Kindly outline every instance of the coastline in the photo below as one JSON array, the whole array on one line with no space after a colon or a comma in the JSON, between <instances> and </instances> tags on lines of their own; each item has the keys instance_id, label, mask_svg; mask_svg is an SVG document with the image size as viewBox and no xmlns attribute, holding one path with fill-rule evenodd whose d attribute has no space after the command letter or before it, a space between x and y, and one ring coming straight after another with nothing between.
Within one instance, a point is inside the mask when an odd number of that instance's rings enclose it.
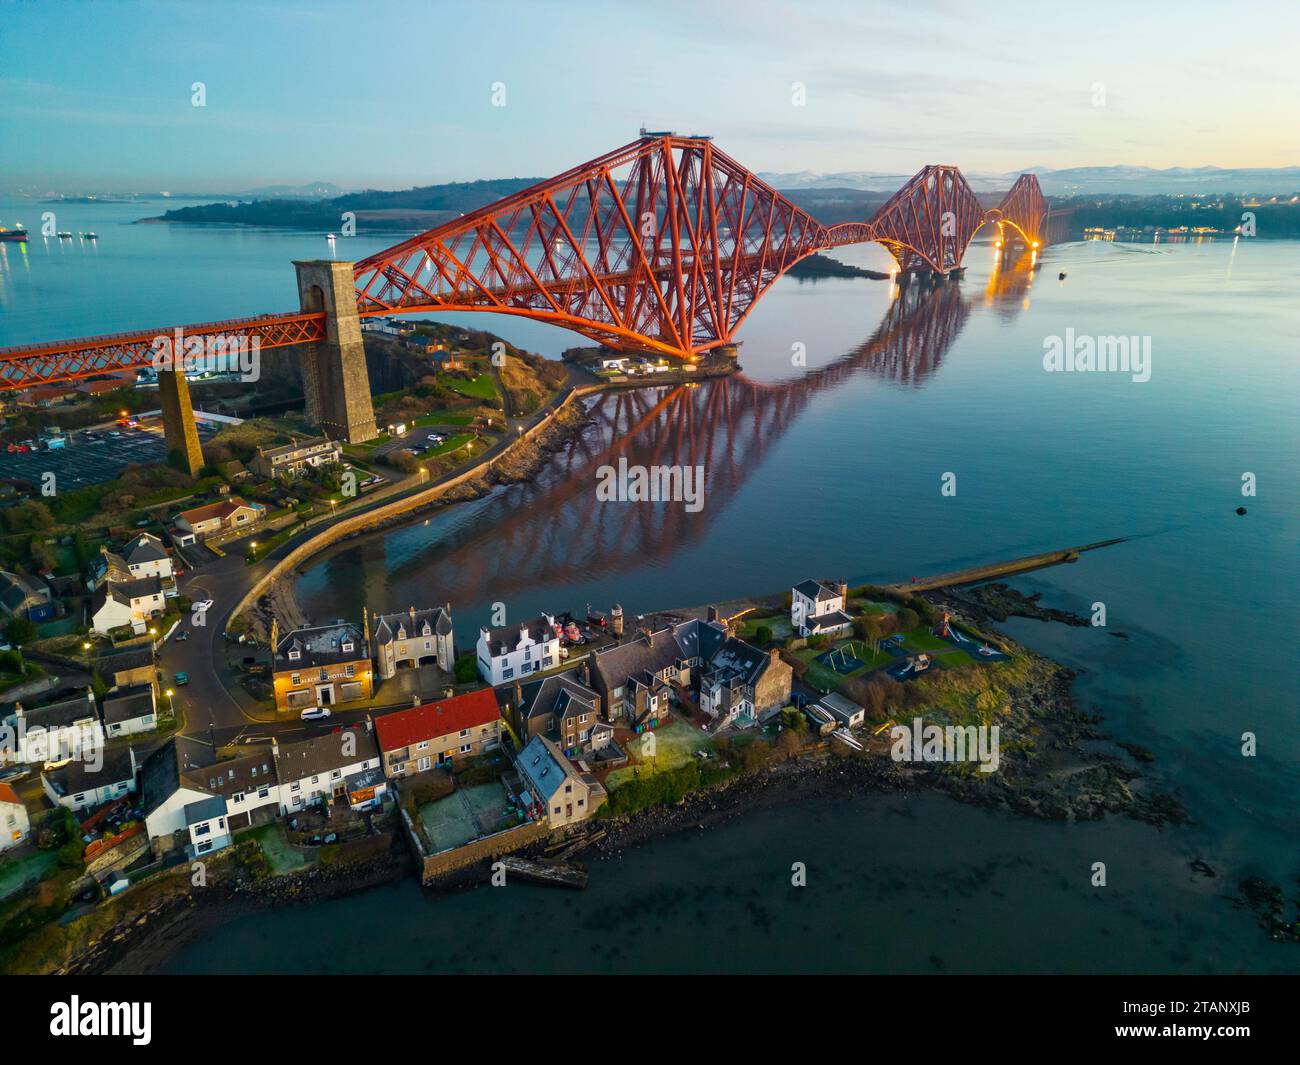
<instances>
[{"instance_id":1,"label":"coastline","mask_svg":"<svg viewBox=\"0 0 1300 1065\"><path fill-rule=\"evenodd\" d=\"M763 808L824 797L938 792L960 802L1042 820L1098 820L1115 814L1156 826L1188 822L1176 798L1142 777L1138 766L1147 760L1113 742L1099 727L1101 718L1078 707L1071 689L1077 673L995 633L1033 664L1024 683L1016 689L1003 772L988 774L955 772L941 764L906 764L888 758L886 738L859 754L830 741L753 773L740 774L716 786L691 792L679 804L652 806L626 815L590 820L565 857L595 864L617 859L622 852L679 832L710 830ZM53 972L84 975L152 972L188 944L232 920L278 906L318 903L392 883L413 874L412 858L398 835L383 854L358 864L322 867L259 881L239 869L204 893L170 894L142 912L126 914ZM436 895L467 890L486 883L488 866L483 863L445 875L423 889ZM520 856L542 856L551 839L519 852ZM1020 751L1019 741L1032 734L1037 742Z\"/></svg>"}]
</instances>

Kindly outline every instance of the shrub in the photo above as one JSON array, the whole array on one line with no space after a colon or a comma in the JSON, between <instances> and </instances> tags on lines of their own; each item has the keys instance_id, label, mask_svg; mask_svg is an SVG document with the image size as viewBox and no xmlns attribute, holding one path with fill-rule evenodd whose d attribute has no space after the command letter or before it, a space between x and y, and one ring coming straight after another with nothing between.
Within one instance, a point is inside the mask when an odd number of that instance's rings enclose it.
<instances>
[{"instance_id":1,"label":"shrub","mask_svg":"<svg viewBox=\"0 0 1300 1065\"><path fill-rule=\"evenodd\" d=\"M773 636L773 632L770 626L765 625L761 625L756 627L754 636L755 640L760 646L764 646L772 642Z\"/></svg>"}]
</instances>

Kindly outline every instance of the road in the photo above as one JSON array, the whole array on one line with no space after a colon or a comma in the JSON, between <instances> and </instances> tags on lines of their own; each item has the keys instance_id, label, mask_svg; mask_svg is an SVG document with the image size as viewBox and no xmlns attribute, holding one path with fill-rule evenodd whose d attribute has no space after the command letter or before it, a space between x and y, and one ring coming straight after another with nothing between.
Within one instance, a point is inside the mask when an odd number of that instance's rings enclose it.
<instances>
[{"instance_id":1,"label":"road","mask_svg":"<svg viewBox=\"0 0 1300 1065\"><path fill-rule=\"evenodd\" d=\"M464 471L458 468L428 482L369 497L361 505L340 511L289 538L251 566L244 562L244 545L258 534L222 546L225 555L184 574L178 581L179 590L193 602L211 599L214 605L206 612L202 627L187 617L159 653L159 666L164 676L164 689L171 688L184 721L183 734L206 738L212 736L219 743L248 742L249 737L274 735L289 740L327 732L339 725L363 718L368 710L336 710L328 722L307 724L296 721L269 722L270 709L254 699L239 684L235 671L228 666L226 629L236 604L274 564L331 523L457 477ZM580 381L570 366L570 383L532 416L514 420L519 433L531 428L564 400ZM500 455L514 440L506 434L475 460L482 464ZM173 679L178 671L187 674L188 684L178 687ZM179 643L176 637L186 630L192 635ZM265 660L265 648L252 652Z\"/></svg>"}]
</instances>

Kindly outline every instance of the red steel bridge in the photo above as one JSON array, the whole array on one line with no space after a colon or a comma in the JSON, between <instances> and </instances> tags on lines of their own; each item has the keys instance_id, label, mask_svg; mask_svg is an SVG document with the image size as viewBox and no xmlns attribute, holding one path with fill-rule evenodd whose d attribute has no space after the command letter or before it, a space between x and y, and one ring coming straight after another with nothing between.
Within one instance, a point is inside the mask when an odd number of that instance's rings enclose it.
<instances>
[{"instance_id":1,"label":"red steel bridge","mask_svg":"<svg viewBox=\"0 0 1300 1065\"><path fill-rule=\"evenodd\" d=\"M951 276L979 228L996 226L1000 242L1035 249L1047 242L1049 210L1034 174L1022 174L996 208L984 208L956 166L927 165L866 221L825 226L702 137L652 134L353 264L356 317L422 312L483 311L519 315L570 329L609 347L693 360L714 349L729 347L752 307L779 277L807 255L850 244L875 241L889 249L903 275ZM156 365L160 351L170 354L177 326L0 349L0 391ZM347 345L337 319L354 316L346 296L322 297L317 287L315 300L304 291L301 312L179 327L185 336L223 345L254 338L262 349L320 342Z\"/></svg>"}]
</instances>

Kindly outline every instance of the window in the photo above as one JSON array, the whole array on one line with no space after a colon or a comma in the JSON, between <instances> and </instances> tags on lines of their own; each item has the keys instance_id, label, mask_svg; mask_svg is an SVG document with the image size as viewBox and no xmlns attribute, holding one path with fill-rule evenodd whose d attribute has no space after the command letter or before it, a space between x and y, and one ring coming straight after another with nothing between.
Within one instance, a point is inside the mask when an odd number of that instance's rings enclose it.
<instances>
[{"instance_id":1,"label":"window","mask_svg":"<svg viewBox=\"0 0 1300 1065\"><path fill-rule=\"evenodd\" d=\"M295 792L300 790L300 782L294 782L291 786L291 791L295 791Z\"/></svg>"},{"instance_id":2,"label":"window","mask_svg":"<svg viewBox=\"0 0 1300 1065\"><path fill-rule=\"evenodd\" d=\"M430 769L432 764L431 757L426 756L419 759L417 765L418 771L426 771Z\"/></svg>"},{"instance_id":3,"label":"window","mask_svg":"<svg viewBox=\"0 0 1300 1065\"><path fill-rule=\"evenodd\" d=\"M301 656L300 651L296 650L291 650L288 654L289 660L294 661L298 660Z\"/></svg>"},{"instance_id":4,"label":"window","mask_svg":"<svg viewBox=\"0 0 1300 1065\"><path fill-rule=\"evenodd\" d=\"M319 679L322 683L329 679L329 674L326 668L322 667L319 671Z\"/></svg>"},{"instance_id":5,"label":"window","mask_svg":"<svg viewBox=\"0 0 1300 1065\"><path fill-rule=\"evenodd\" d=\"M429 745L429 741L419 741L416 746L417 750L423 750L427 749Z\"/></svg>"},{"instance_id":6,"label":"window","mask_svg":"<svg viewBox=\"0 0 1300 1065\"><path fill-rule=\"evenodd\" d=\"M293 673L291 676L291 683L296 686L301 683L301 675L297 673Z\"/></svg>"},{"instance_id":7,"label":"window","mask_svg":"<svg viewBox=\"0 0 1300 1065\"><path fill-rule=\"evenodd\" d=\"M345 666L345 675L348 677L353 677L355 674L355 668L354 664L350 663Z\"/></svg>"},{"instance_id":8,"label":"window","mask_svg":"<svg viewBox=\"0 0 1300 1065\"><path fill-rule=\"evenodd\" d=\"M258 797L264 799L269 796L269 787L262 787L258 792Z\"/></svg>"},{"instance_id":9,"label":"window","mask_svg":"<svg viewBox=\"0 0 1300 1065\"><path fill-rule=\"evenodd\" d=\"M509 668L503 669L503 678L510 679L513 675L513 670Z\"/></svg>"},{"instance_id":10,"label":"window","mask_svg":"<svg viewBox=\"0 0 1300 1065\"><path fill-rule=\"evenodd\" d=\"M561 807L557 805L553 809L553 813L558 816L561 812Z\"/></svg>"},{"instance_id":11,"label":"window","mask_svg":"<svg viewBox=\"0 0 1300 1065\"><path fill-rule=\"evenodd\" d=\"M241 792L237 792L232 795L231 800L232 804L239 804L245 799L245 793Z\"/></svg>"},{"instance_id":12,"label":"window","mask_svg":"<svg viewBox=\"0 0 1300 1065\"><path fill-rule=\"evenodd\" d=\"M345 652L349 652L353 651L354 645L351 641L347 641L342 644L342 650Z\"/></svg>"},{"instance_id":13,"label":"window","mask_svg":"<svg viewBox=\"0 0 1300 1065\"><path fill-rule=\"evenodd\" d=\"M194 834L197 836L207 835L210 831L210 826L207 822L194 826Z\"/></svg>"},{"instance_id":14,"label":"window","mask_svg":"<svg viewBox=\"0 0 1300 1065\"><path fill-rule=\"evenodd\" d=\"M461 729L460 732L460 737L463 738L469 735L469 729Z\"/></svg>"}]
</instances>

